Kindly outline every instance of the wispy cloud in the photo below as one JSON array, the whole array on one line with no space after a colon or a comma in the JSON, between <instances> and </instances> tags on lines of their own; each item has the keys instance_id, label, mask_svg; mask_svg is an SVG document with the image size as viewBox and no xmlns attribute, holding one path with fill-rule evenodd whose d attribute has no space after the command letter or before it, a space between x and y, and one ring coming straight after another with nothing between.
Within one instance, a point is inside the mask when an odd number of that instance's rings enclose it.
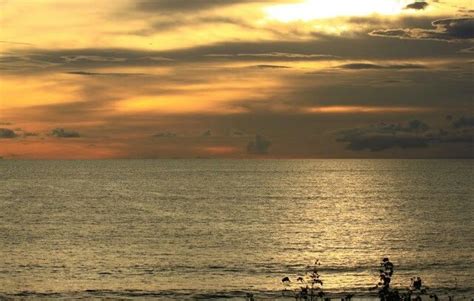
<instances>
[{"instance_id":1,"label":"wispy cloud","mask_svg":"<svg viewBox=\"0 0 474 301\"><path fill-rule=\"evenodd\" d=\"M337 67L337 68L353 70L375 69L397 70L422 69L426 69L426 66L419 64L406 63L404 64L385 64L363 63L351 63L349 64L344 64Z\"/></svg>"}]
</instances>

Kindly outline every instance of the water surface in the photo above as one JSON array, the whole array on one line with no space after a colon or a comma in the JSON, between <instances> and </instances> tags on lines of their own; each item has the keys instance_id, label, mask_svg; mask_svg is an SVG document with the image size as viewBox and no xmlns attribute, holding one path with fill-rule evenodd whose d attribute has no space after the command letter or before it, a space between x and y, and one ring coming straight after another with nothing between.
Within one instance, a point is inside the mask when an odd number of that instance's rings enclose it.
<instances>
[{"instance_id":1,"label":"water surface","mask_svg":"<svg viewBox=\"0 0 474 301\"><path fill-rule=\"evenodd\" d=\"M474 290L473 162L468 160L121 160L99 161L18 161L0 160L0 292L4 295L86 296L94 293L115 296L147 296L179 299L185 296L240 296L248 290L263 295L282 290L280 279L284 276L296 276L317 258L322 262L320 273L328 292L353 291L364 293L378 281L378 264L383 256L389 256L396 266L394 286L407 287L412 276L421 276L427 285L439 291L470 295Z\"/></svg>"}]
</instances>

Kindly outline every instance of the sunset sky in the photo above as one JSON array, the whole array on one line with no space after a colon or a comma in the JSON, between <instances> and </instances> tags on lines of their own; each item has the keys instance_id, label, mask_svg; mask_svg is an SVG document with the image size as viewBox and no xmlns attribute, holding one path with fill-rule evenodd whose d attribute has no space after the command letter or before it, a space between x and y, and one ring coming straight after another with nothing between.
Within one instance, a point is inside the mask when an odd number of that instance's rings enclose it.
<instances>
[{"instance_id":1,"label":"sunset sky","mask_svg":"<svg viewBox=\"0 0 474 301\"><path fill-rule=\"evenodd\" d=\"M433 158L474 157L474 111L473 100L474 8L471 0L406 1L389 0L54 0L0 0L0 158L9 159L186 158L204 157L221 158Z\"/></svg>"}]
</instances>

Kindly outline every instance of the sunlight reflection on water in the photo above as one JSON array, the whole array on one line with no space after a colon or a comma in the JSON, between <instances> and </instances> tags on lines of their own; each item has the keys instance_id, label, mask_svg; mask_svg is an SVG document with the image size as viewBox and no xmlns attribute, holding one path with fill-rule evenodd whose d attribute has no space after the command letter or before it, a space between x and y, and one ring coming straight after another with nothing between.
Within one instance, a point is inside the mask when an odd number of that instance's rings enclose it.
<instances>
[{"instance_id":1,"label":"sunlight reflection on water","mask_svg":"<svg viewBox=\"0 0 474 301\"><path fill-rule=\"evenodd\" d=\"M0 292L11 293L23 291L48 292L68 292L92 289L117 291L128 290L160 291L177 290L214 291L254 290L281 290L280 277L299 274L318 257L322 263L320 272L327 290L364 290L378 282L378 264L383 256L389 256L396 265L394 286L408 287L410 277L420 275L430 287L473 289L473 176L472 162L467 160L250 160L165 160L117 161L1 161L0 211L2 235L0 239Z\"/></svg>"}]
</instances>

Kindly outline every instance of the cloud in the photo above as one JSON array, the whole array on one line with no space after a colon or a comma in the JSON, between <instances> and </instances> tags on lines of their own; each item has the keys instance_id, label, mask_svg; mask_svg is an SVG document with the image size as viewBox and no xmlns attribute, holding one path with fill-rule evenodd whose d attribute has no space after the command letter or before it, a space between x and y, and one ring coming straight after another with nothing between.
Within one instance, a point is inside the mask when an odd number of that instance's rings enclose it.
<instances>
[{"instance_id":1,"label":"cloud","mask_svg":"<svg viewBox=\"0 0 474 301\"><path fill-rule=\"evenodd\" d=\"M82 61L99 62L122 62L127 60L127 58L122 57L118 57L94 55L71 55L69 56L64 56L60 57L65 60L64 61L69 63L72 62Z\"/></svg>"},{"instance_id":2,"label":"cloud","mask_svg":"<svg viewBox=\"0 0 474 301\"><path fill-rule=\"evenodd\" d=\"M143 12L155 13L158 12L189 12L208 9L218 7L228 6L238 4L252 3L265 2L271 2L275 3L282 2L296 2L298 1L284 0L279 1L277 0L137 0L135 6L136 9Z\"/></svg>"},{"instance_id":3,"label":"cloud","mask_svg":"<svg viewBox=\"0 0 474 301\"><path fill-rule=\"evenodd\" d=\"M355 151L369 150L373 152L381 151L392 148L399 147L403 149L410 148L423 148L428 146L426 139L414 136L401 136L379 135L364 135L362 136L356 136L339 140L348 142L347 149Z\"/></svg>"},{"instance_id":4,"label":"cloud","mask_svg":"<svg viewBox=\"0 0 474 301\"><path fill-rule=\"evenodd\" d=\"M204 137L208 137L212 136L212 134L211 130L208 130L206 131L200 136Z\"/></svg>"},{"instance_id":5,"label":"cloud","mask_svg":"<svg viewBox=\"0 0 474 301\"><path fill-rule=\"evenodd\" d=\"M174 60L159 55L157 51L138 50L134 49L94 48L87 48L83 49L18 49L14 53L6 53L0 54L0 66L3 70L49 72L56 70L78 75L101 75L95 72L81 71L84 69L118 67L127 67L144 66L148 67L168 65L172 64ZM109 73L108 75L118 75L118 73Z\"/></svg>"},{"instance_id":6,"label":"cloud","mask_svg":"<svg viewBox=\"0 0 474 301\"><path fill-rule=\"evenodd\" d=\"M267 154L270 147L272 143L264 137L260 135L256 135L255 140L249 142L247 146L247 153L250 154L256 154L258 155Z\"/></svg>"},{"instance_id":7,"label":"cloud","mask_svg":"<svg viewBox=\"0 0 474 301\"><path fill-rule=\"evenodd\" d=\"M418 1L413 3L412 3L405 6L405 10L406 9L423 10L424 9L429 5L427 2L422 1Z\"/></svg>"},{"instance_id":8,"label":"cloud","mask_svg":"<svg viewBox=\"0 0 474 301\"><path fill-rule=\"evenodd\" d=\"M178 18L171 16L161 16L161 18L155 21L143 29L137 30L132 33L139 36L149 36L183 27L195 27L201 25L213 25L217 26L228 25L234 26L254 31L258 30L274 32L273 28L260 27L253 25L243 19L223 16L199 16L191 15L189 16L183 15Z\"/></svg>"},{"instance_id":9,"label":"cloud","mask_svg":"<svg viewBox=\"0 0 474 301\"><path fill-rule=\"evenodd\" d=\"M457 120L453 121L452 126L457 129L464 128L470 128L474 127L474 116L472 117L461 117Z\"/></svg>"},{"instance_id":10,"label":"cloud","mask_svg":"<svg viewBox=\"0 0 474 301\"><path fill-rule=\"evenodd\" d=\"M71 72L66 72L66 74L76 75L89 76L141 76L146 75L148 74L142 73L102 73L96 72L78 71L69 71Z\"/></svg>"},{"instance_id":11,"label":"cloud","mask_svg":"<svg viewBox=\"0 0 474 301\"><path fill-rule=\"evenodd\" d=\"M239 130L232 130L230 134L230 136L236 137L240 137L248 135L243 131Z\"/></svg>"},{"instance_id":12,"label":"cloud","mask_svg":"<svg viewBox=\"0 0 474 301\"><path fill-rule=\"evenodd\" d=\"M465 53L470 54L474 53L474 47L470 47L468 48L462 49L458 52L461 53Z\"/></svg>"},{"instance_id":13,"label":"cloud","mask_svg":"<svg viewBox=\"0 0 474 301\"><path fill-rule=\"evenodd\" d=\"M34 132L23 132L23 136L26 137L35 137L39 136L39 134Z\"/></svg>"},{"instance_id":14,"label":"cloud","mask_svg":"<svg viewBox=\"0 0 474 301\"><path fill-rule=\"evenodd\" d=\"M437 20L432 23L435 27L438 27L439 31L443 32L455 38L464 39L470 39L474 38L474 18L449 18Z\"/></svg>"},{"instance_id":15,"label":"cloud","mask_svg":"<svg viewBox=\"0 0 474 301\"><path fill-rule=\"evenodd\" d=\"M474 9L460 8L459 11L459 13L466 14L472 14L474 13Z\"/></svg>"},{"instance_id":16,"label":"cloud","mask_svg":"<svg viewBox=\"0 0 474 301\"><path fill-rule=\"evenodd\" d=\"M402 29L389 29L375 30L369 33L370 35L375 36L405 39L448 41L457 42L474 39L474 18L470 17L466 17L464 18L452 18L440 19L432 22L432 26L437 29L408 28Z\"/></svg>"},{"instance_id":17,"label":"cloud","mask_svg":"<svg viewBox=\"0 0 474 301\"><path fill-rule=\"evenodd\" d=\"M342 60L377 60L426 59L428 53L430 58L448 58L459 56L459 45L429 41L420 44L415 40L407 40L402 43L395 39L375 39L365 34L350 37L344 36L321 36L316 39L298 40L251 41L232 41L167 50L143 50L128 48L94 48L72 49L18 49L13 53L0 54L0 67L2 72L25 73L48 73L56 71L86 76L95 76L99 73L98 69L107 68L108 72L112 68L140 67L151 68L163 66L170 67L180 67L189 63L210 63L223 60L232 62L247 61L257 64L264 64L272 62ZM404 34L404 30L394 33L394 38ZM389 30L385 31L383 36L390 36Z\"/></svg>"},{"instance_id":18,"label":"cloud","mask_svg":"<svg viewBox=\"0 0 474 301\"><path fill-rule=\"evenodd\" d=\"M244 58L257 59L255 58L262 59L274 59L283 60L281 59L290 60L319 60L334 59L338 57L331 55L326 54L298 53L276 52L263 52L261 53L246 53L226 54L222 54L214 53L205 55L206 57L221 58Z\"/></svg>"},{"instance_id":19,"label":"cloud","mask_svg":"<svg viewBox=\"0 0 474 301\"><path fill-rule=\"evenodd\" d=\"M172 138L177 137L177 134L176 133L168 132L161 132L163 133L158 133L153 135L152 137L157 138Z\"/></svg>"},{"instance_id":20,"label":"cloud","mask_svg":"<svg viewBox=\"0 0 474 301\"><path fill-rule=\"evenodd\" d=\"M78 132L69 130L66 130L62 128L56 128L51 131L51 136L57 137L60 138L79 138L80 136L80 134Z\"/></svg>"},{"instance_id":21,"label":"cloud","mask_svg":"<svg viewBox=\"0 0 474 301\"><path fill-rule=\"evenodd\" d=\"M368 63L349 63L351 64L346 64L338 66L337 68L353 70L375 69L392 69L396 70L413 69L424 69L427 67L426 66L419 64L409 64L411 63L403 64L385 64L387 65Z\"/></svg>"},{"instance_id":22,"label":"cloud","mask_svg":"<svg viewBox=\"0 0 474 301\"><path fill-rule=\"evenodd\" d=\"M10 139L13 138L17 137L16 133L13 130L5 128L0 128L0 138Z\"/></svg>"},{"instance_id":23,"label":"cloud","mask_svg":"<svg viewBox=\"0 0 474 301\"><path fill-rule=\"evenodd\" d=\"M253 67L261 69L287 69L292 68L288 66L278 65L274 65L262 64L260 65L251 66Z\"/></svg>"},{"instance_id":24,"label":"cloud","mask_svg":"<svg viewBox=\"0 0 474 301\"><path fill-rule=\"evenodd\" d=\"M165 12L168 11L174 12L193 11L206 9L217 6L228 5L237 3L242 1L234 0L195 0L191 1L187 0L138 0L135 5L138 10L145 12L151 12L155 13L157 11Z\"/></svg>"},{"instance_id":25,"label":"cloud","mask_svg":"<svg viewBox=\"0 0 474 301\"><path fill-rule=\"evenodd\" d=\"M430 126L422 121L418 120L413 120L408 123L408 124L404 129L402 126L401 131L414 132L425 132L430 129Z\"/></svg>"},{"instance_id":26,"label":"cloud","mask_svg":"<svg viewBox=\"0 0 474 301\"><path fill-rule=\"evenodd\" d=\"M347 143L346 148L353 151L359 151L368 150L372 152L378 152L394 148L408 149L411 148L426 148L434 144L445 143L466 143L470 144L474 143L474 131L449 131L444 129L432 130L430 126L424 122L419 120L412 120L405 125L399 124L390 124L382 123L375 125L345 130L338 133L339 137L337 141Z\"/></svg>"},{"instance_id":27,"label":"cloud","mask_svg":"<svg viewBox=\"0 0 474 301\"><path fill-rule=\"evenodd\" d=\"M31 43L20 42L10 41L6 41L2 40L1 42L0 40L0 43L5 44L19 45L24 46L31 46L35 45Z\"/></svg>"}]
</instances>

